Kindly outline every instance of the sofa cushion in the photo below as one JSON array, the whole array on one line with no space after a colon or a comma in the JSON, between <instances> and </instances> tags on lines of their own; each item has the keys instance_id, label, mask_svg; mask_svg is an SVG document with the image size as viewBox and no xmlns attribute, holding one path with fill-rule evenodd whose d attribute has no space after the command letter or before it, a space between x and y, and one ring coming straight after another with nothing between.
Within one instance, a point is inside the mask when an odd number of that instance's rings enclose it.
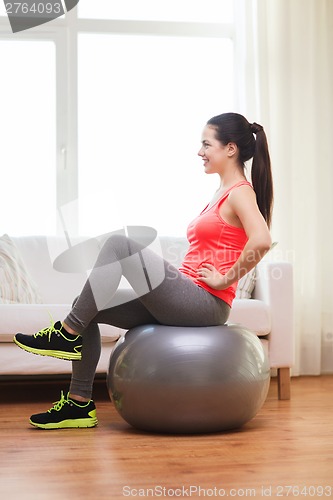
<instances>
[{"instance_id":1,"label":"sofa cushion","mask_svg":"<svg viewBox=\"0 0 333 500\"><path fill-rule=\"evenodd\" d=\"M42 301L38 288L27 269L20 253L15 244L9 236L5 234L0 239L0 303L6 304L21 303L31 304L34 303L41 303Z\"/></svg>"},{"instance_id":2,"label":"sofa cushion","mask_svg":"<svg viewBox=\"0 0 333 500\"><path fill-rule=\"evenodd\" d=\"M58 375L62 376L67 373L70 377L72 370L72 363L66 360L44 356L31 356L11 342L11 343L1 343L1 353L0 376L7 376L22 377L33 375L42 377L42 379L52 376ZM108 343L103 346L100 358L98 363L96 372L105 375L108 369L110 355L115 343Z\"/></svg>"},{"instance_id":3,"label":"sofa cushion","mask_svg":"<svg viewBox=\"0 0 333 500\"><path fill-rule=\"evenodd\" d=\"M259 336L267 336L271 331L271 307L262 301L254 299L235 299L229 317L228 324L234 323L241 324L245 327L255 332Z\"/></svg>"}]
</instances>

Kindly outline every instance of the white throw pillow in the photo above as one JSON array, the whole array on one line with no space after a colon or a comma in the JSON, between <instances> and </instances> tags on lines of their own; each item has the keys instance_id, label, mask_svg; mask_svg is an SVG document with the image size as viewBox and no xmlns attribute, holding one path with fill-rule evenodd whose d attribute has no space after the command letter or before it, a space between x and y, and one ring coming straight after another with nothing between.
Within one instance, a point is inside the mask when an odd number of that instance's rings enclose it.
<instances>
[{"instance_id":1,"label":"white throw pillow","mask_svg":"<svg viewBox=\"0 0 333 500\"><path fill-rule=\"evenodd\" d=\"M250 299L255 286L255 280L256 278L255 273L256 269L254 267L253 269L241 278L238 283L236 291L236 298L241 299Z\"/></svg>"},{"instance_id":2,"label":"white throw pillow","mask_svg":"<svg viewBox=\"0 0 333 500\"><path fill-rule=\"evenodd\" d=\"M0 239L0 303L6 304L17 303L43 303L37 287L27 270L20 254L16 246L9 236L5 234Z\"/></svg>"}]
</instances>

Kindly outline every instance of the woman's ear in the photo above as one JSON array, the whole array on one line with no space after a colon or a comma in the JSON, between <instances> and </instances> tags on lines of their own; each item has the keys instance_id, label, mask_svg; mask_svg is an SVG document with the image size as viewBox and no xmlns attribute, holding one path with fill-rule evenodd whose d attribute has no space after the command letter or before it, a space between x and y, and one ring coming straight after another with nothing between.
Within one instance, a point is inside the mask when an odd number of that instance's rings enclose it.
<instances>
[{"instance_id":1,"label":"woman's ear","mask_svg":"<svg viewBox=\"0 0 333 500\"><path fill-rule=\"evenodd\" d=\"M235 155L237 153L238 149L237 145L234 143L231 142L227 144L227 153L229 157L231 157Z\"/></svg>"}]
</instances>

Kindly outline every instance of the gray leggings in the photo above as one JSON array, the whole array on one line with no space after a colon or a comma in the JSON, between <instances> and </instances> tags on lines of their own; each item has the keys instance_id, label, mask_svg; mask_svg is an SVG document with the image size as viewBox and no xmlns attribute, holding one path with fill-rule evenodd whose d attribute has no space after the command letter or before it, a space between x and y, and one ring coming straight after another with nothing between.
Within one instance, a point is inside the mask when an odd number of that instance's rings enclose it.
<instances>
[{"instance_id":1,"label":"gray leggings","mask_svg":"<svg viewBox=\"0 0 333 500\"><path fill-rule=\"evenodd\" d=\"M223 324L227 321L230 311L229 305L199 286L156 253L137 242L122 235L112 235L107 239L100 252L91 273L78 298L74 301L72 309L64 322L83 336L82 360L72 362L72 377L70 387L70 393L91 399L96 368L100 357L101 345L98 323L108 324L125 329L129 329L142 324L159 324L177 326L211 326ZM131 289L118 289L122 275L131 284Z\"/></svg>"}]
</instances>

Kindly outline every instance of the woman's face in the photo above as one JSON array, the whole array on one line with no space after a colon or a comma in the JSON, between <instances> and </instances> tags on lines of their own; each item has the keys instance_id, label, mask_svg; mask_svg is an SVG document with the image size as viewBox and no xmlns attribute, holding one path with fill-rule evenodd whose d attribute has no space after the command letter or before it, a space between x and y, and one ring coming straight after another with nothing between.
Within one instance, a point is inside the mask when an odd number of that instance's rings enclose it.
<instances>
[{"instance_id":1,"label":"woman's face","mask_svg":"<svg viewBox=\"0 0 333 500\"><path fill-rule=\"evenodd\" d=\"M229 148L220 143L216 138L215 133L215 129L210 126L206 126L203 131L202 138L202 145L198 153L199 156L203 159L205 171L207 173L219 173L222 171L225 164L228 158L228 154Z\"/></svg>"}]
</instances>

